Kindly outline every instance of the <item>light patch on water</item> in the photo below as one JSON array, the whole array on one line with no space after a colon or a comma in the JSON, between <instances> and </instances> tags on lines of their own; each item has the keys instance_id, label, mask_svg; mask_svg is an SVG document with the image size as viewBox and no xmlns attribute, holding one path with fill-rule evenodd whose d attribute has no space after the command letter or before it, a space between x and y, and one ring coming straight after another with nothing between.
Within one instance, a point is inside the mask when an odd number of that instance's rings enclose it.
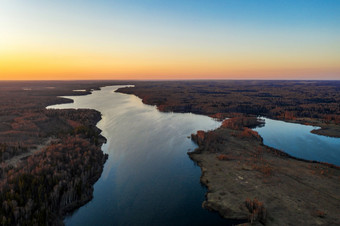
<instances>
[{"instance_id":1,"label":"light patch on water","mask_svg":"<svg viewBox=\"0 0 340 226\"><path fill-rule=\"evenodd\" d=\"M201 171L187 155L187 151L198 147L187 137L199 130L210 130L219 127L221 123L209 117L187 113L167 113L159 112L156 107L143 104L140 98L131 95L114 92L118 88L126 86L111 86L94 91L91 95L66 97L74 100L74 103L63 104L47 107L60 109L73 108L85 108L96 109L102 113L102 119L97 125L102 131L102 135L107 138L107 142L102 148L104 152L109 154L109 158L106 163L101 177L94 187L94 199L65 220L66 225L200 225L204 224L225 225L228 221L219 217L218 213L213 213L201 207L206 189L199 184Z\"/></svg>"}]
</instances>

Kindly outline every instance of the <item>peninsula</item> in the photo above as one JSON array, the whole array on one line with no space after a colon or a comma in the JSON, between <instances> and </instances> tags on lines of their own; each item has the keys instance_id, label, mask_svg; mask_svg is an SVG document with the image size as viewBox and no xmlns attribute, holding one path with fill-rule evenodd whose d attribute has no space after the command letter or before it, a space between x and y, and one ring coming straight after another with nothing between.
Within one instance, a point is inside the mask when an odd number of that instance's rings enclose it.
<instances>
[{"instance_id":1,"label":"peninsula","mask_svg":"<svg viewBox=\"0 0 340 226\"><path fill-rule=\"evenodd\" d=\"M314 225L332 225L339 224L338 213L340 209L339 203L340 199L339 192L340 168L332 164L313 162L295 158L281 151L265 146L257 132L250 129L262 122L257 121L256 116L263 116L286 121L320 126L322 129L311 131L317 134L335 137L340 137L340 97L339 93L340 82L334 81L198 81L175 82L151 82L137 83L135 88L122 88L117 91L137 95L147 104L156 105L160 111L189 112L208 115L217 119L231 118L224 121L221 127L213 131L199 131L191 137L200 146L193 152L189 153L190 158L197 162L202 171L201 181L209 189L202 207L219 212L223 217L231 219L248 219L250 223L257 224L280 225L305 224Z\"/></svg>"}]
</instances>

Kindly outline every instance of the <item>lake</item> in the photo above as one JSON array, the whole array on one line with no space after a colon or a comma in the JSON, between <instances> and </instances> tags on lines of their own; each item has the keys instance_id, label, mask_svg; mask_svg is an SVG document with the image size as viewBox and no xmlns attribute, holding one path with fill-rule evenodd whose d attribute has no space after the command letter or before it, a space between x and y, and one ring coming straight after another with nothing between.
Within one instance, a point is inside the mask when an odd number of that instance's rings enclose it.
<instances>
[{"instance_id":1,"label":"lake","mask_svg":"<svg viewBox=\"0 0 340 226\"><path fill-rule=\"evenodd\" d=\"M107 143L103 145L102 150L109 155L101 177L94 186L94 199L65 218L65 225L230 225L236 222L223 219L216 213L203 209L201 205L205 198L206 188L200 185L200 168L188 157L187 152L194 150L197 146L187 137L199 130L211 130L219 127L221 123L205 116L188 113L163 113L158 111L156 107L143 104L140 98L130 95L114 92L117 88L125 86L112 86L93 91L91 95L81 96L71 96L66 98L73 99L75 103L56 105L48 107L61 109L72 108L85 108L96 109L102 113L102 119L97 125L102 131L102 135L107 138ZM254 129L264 138L264 144L286 152L293 156L304 159L322 161L340 165L340 139L322 136L310 133L315 127L264 118L266 123L264 127Z\"/></svg>"},{"instance_id":2,"label":"lake","mask_svg":"<svg viewBox=\"0 0 340 226\"><path fill-rule=\"evenodd\" d=\"M187 152L198 147L187 137L199 130L210 130L219 127L220 123L208 117L189 113L163 113L158 111L155 106L149 106L142 103L141 99L133 95L122 94L113 92L121 86L103 87L100 91L93 91L91 95L66 97L74 100L74 103L57 105L47 107L60 109L71 108L89 108L99 110L102 114L102 119L97 125L102 131L102 135L107 138L107 142L102 148L104 152L110 154L106 163L101 177L94 186L94 199L64 219L66 225L211 225L227 225L233 223L222 218L216 213L203 209L201 205L205 198L206 188L200 185L200 168L188 157Z\"/></svg>"},{"instance_id":3,"label":"lake","mask_svg":"<svg viewBox=\"0 0 340 226\"><path fill-rule=\"evenodd\" d=\"M314 134L309 131L319 128L317 127L311 126L294 123L290 123L282 121L269 119L267 118L261 118L265 120L265 126L253 129L258 132L261 136L265 145L281 150L295 157L301 158L303 159L320 161L334 164L340 166L340 138L335 138Z\"/></svg>"}]
</instances>

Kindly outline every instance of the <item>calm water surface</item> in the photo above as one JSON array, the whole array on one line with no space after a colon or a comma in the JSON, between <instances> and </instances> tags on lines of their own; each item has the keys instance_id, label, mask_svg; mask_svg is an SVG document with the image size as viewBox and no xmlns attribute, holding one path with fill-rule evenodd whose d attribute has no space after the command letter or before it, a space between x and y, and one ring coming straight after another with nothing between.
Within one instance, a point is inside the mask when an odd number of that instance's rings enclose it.
<instances>
[{"instance_id":1,"label":"calm water surface","mask_svg":"<svg viewBox=\"0 0 340 226\"><path fill-rule=\"evenodd\" d=\"M193 114L167 113L162 113L152 106L144 105L139 98L133 95L128 95L114 92L119 86L105 87L86 96L67 97L73 99L75 103L69 104L57 105L49 107L62 109L69 108L89 108L99 110L102 114L102 119L97 125L102 131L102 135L107 138L107 143L103 145L103 152L110 154L101 177L94 186L94 196L93 200L65 219L65 225L213 225L231 224L231 222L220 218L218 214L202 209L201 205L204 200L205 188L200 185L199 179L201 174L200 169L186 154L188 150L194 150L196 146L187 136L199 130L209 130L219 127L220 123L208 117Z\"/></svg>"},{"instance_id":2,"label":"calm water surface","mask_svg":"<svg viewBox=\"0 0 340 226\"><path fill-rule=\"evenodd\" d=\"M265 125L266 126L254 129L262 136L265 145L284 151L293 156L309 160L314 160L326 162L334 164L340 166L340 138L335 138L323 136L318 135L310 133L313 129L317 129L318 127L303 125L294 123L289 123L277 120L268 119L269 118L265 118Z\"/></svg>"}]
</instances>

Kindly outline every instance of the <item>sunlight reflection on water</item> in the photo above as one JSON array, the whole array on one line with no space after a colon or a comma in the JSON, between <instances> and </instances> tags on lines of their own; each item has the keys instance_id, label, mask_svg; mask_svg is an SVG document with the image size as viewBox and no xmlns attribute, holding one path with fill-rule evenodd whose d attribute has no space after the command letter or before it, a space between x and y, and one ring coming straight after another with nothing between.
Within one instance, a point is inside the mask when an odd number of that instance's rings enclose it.
<instances>
[{"instance_id":1,"label":"sunlight reflection on water","mask_svg":"<svg viewBox=\"0 0 340 226\"><path fill-rule=\"evenodd\" d=\"M67 217L65 221L66 225L158 225L206 225L210 224L219 225L229 223L217 214L205 210L201 207L206 189L200 185L200 168L185 154L189 149L194 150L196 146L187 136L199 130L210 130L219 127L220 123L208 117L188 113L184 114L178 113L163 113L158 111L155 106L144 105L137 96L111 92L121 86L103 87L100 91L94 91L91 95L67 97L74 100L74 103L52 106L48 108L89 108L99 110L102 114L102 119L97 125L102 131L102 135L107 138L107 143L102 146L103 151L109 154L109 158L105 165L102 176L94 186L94 199L89 203L79 209L71 216Z\"/></svg>"}]
</instances>

